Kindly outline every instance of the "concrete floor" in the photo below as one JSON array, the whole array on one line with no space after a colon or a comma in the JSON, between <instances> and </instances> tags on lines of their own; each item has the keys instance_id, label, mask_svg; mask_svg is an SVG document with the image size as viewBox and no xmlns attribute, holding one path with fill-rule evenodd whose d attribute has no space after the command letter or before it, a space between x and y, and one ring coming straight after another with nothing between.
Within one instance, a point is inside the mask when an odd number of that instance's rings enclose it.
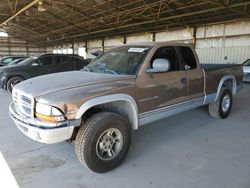
<instances>
[{"instance_id":1,"label":"concrete floor","mask_svg":"<svg viewBox=\"0 0 250 188\"><path fill-rule=\"evenodd\" d=\"M132 146L126 159L119 167L109 173L101 174L97 174L92 172L85 167L81 166L75 155L74 148L74 144L62 143L51 145L40 144L31 140L22 134L15 126L8 115L8 106L11 100L11 96L4 91L0 90L0 150L12 171L20 187L40 188L57 187L69 187L108 188L145 187L196 188L250 188L250 102L249 97L250 89L250 85L245 85L244 87L235 98L233 108L230 116L224 120L217 120L210 118L205 107L200 108L179 114L164 120L143 127L133 134Z\"/></svg>"}]
</instances>

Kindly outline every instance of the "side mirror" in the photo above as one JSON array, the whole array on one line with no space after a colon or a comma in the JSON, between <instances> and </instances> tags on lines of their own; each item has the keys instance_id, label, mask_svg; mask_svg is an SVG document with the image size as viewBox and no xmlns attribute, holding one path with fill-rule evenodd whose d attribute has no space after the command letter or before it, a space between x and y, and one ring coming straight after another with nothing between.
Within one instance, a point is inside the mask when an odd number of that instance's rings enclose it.
<instances>
[{"instance_id":1,"label":"side mirror","mask_svg":"<svg viewBox=\"0 0 250 188\"><path fill-rule=\"evenodd\" d=\"M152 68L149 69L145 72L150 73L155 73L162 72L166 72L170 70L170 63L168 59L164 59L161 58L157 59L156 59L153 61Z\"/></svg>"},{"instance_id":2,"label":"side mirror","mask_svg":"<svg viewBox=\"0 0 250 188\"><path fill-rule=\"evenodd\" d=\"M190 70L191 68L191 66L187 65L185 65L185 70Z\"/></svg>"},{"instance_id":3,"label":"side mirror","mask_svg":"<svg viewBox=\"0 0 250 188\"><path fill-rule=\"evenodd\" d=\"M36 61L32 63L32 66L38 66L39 65L38 62L36 62Z\"/></svg>"}]
</instances>

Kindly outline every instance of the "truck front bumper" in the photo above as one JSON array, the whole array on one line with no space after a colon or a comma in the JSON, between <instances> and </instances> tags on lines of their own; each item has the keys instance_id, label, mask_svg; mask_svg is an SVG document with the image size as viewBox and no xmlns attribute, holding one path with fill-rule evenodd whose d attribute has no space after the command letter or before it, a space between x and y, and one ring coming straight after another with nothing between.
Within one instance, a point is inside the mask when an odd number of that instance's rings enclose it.
<instances>
[{"instance_id":1,"label":"truck front bumper","mask_svg":"<svg viewBox=\"0 0 250 188\"><path fill-rule=\"evenodd\" d=\"M23 117L19 114L17 112L13 103L11 103L9 107L9 110L10 116L13 120L20 131L27 136L32 139L39 142L49 144L55 143L67 140L71 138L75 127L80 126L81 122L80 120L69 120L62 122L48 125L48 123L42 122L40 120L33 118L29 118ZM44 124L44 126L40 125Z\"/></svg>"}]
</instances>

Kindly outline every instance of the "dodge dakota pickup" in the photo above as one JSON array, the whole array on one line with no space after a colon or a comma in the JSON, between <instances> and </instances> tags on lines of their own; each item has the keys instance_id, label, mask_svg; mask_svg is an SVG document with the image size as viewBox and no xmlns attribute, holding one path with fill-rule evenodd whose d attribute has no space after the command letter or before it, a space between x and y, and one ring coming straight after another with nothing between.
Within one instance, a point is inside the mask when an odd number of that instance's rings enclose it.
<instances>
[{"instance_id":1,"label":"dodge dakota pickup","mask_svg":"<svg viewBox=\"0 0 250 188\"><path fill-rule=\"evenodd\" d=\"M208 112L214 118L226 118L230 113L233 102L233 97L241 86L242 76L242 65L227 65L223 64L201 65L192 46L184 44L161 42L154 43L142 43L128 44L116 47L106 52L95 59L81 71L74 71L41 76L24 81L14 86L12 95L13 101L9 106L10 115L19 129L27 136L36 141L49 144L74 139L76 155L80 162L95 172L103 173L111 170L119 165L125 157L129 149L131 141L131 131L136 130L141 126L170 116L188 110L208 104Z\"/></svg>"}]
</instances>

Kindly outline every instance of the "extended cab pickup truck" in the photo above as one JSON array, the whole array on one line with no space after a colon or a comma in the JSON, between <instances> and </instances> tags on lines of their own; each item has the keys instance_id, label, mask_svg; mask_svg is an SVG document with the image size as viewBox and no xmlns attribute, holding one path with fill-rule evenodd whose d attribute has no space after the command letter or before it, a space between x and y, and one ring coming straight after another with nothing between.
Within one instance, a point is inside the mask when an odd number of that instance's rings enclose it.
<instances>
[{"instance_id":1,"label":"extended cab pickup truck","mask_svg":"<svg viewBox=\"0 0 250 188\"><path fill-rule=\"evenodd\" d=\"M229 114L232 107L233 97L241 85L242 77L242 65L201 65L193 48L185 44L160 42L158 43L141 43L129 44L113 48L95 59L81 71L58 73L37 77L17 84L12 91L13 101L9 108L10 115L19 129L27 136L36 141L49 144L69 140L75 140L75 150L79 161L95 172L106 172L118 166L124 159L129 149L131 140L131 131L136 130L141 126L196 107L207 105L211 116L215 118L226 118Z\"/></svg>"}]
</instances>

